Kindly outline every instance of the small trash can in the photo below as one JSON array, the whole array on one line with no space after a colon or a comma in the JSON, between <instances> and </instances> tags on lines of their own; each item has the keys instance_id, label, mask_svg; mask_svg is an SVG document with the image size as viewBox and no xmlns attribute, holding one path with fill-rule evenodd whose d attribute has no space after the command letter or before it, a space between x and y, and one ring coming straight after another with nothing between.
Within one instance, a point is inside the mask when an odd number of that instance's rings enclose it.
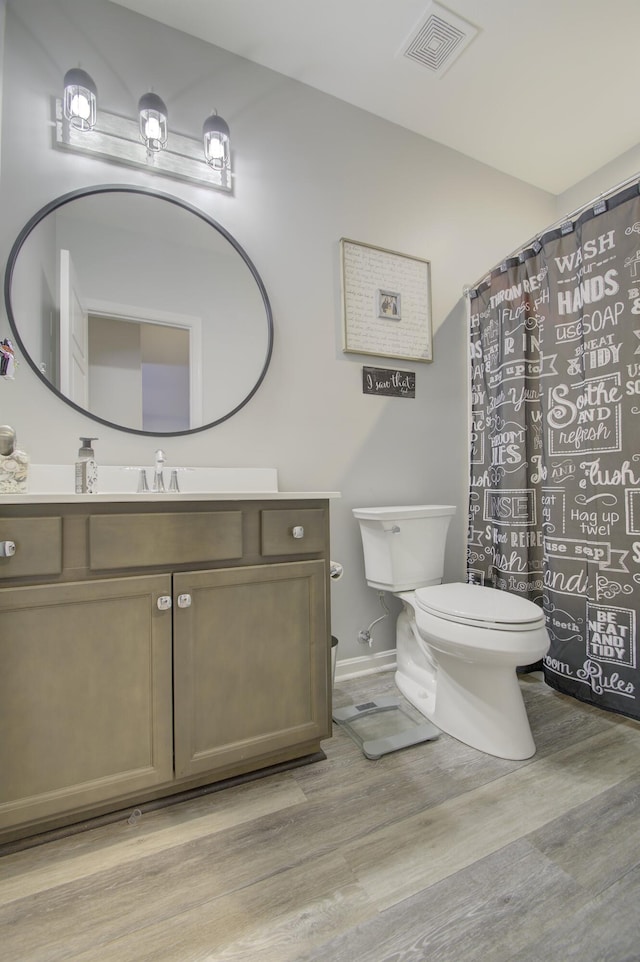
<instances>
[{"instance_id":1,"label":"small trash can","mask_svg":"<svg viewBox=\"0 0 640 962\"><path fill-rule=\"evenodd\" d=\"M332 689L335 685L335 681L336 661L337 652L338 640L335 636L331 636L331 662L332 684Z\"/></svg>"}]
</instances>

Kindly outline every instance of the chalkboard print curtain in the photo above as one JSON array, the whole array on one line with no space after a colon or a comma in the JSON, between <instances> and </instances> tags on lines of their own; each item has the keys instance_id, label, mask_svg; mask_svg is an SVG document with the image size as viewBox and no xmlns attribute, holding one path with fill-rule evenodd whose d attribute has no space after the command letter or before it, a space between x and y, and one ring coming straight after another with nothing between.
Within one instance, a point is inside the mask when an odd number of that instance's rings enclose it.
<instances>
[{"instance_id":1,"label":"chalkboard print curtain","mask_svg":"<svg viewBox=\"0 0 640 962\"><path fill-rule=\"evenodd\" d=\"M533 246L502 265L470 293L470 324L472 419L468 554L468 579L522 595L543 606L552 645L542 664L546 682L555 689L605 709L640 719L640 669L638 663L638 617L640 598L640 198L636 184L538 239Z\"/></svg>"}]
</instances>

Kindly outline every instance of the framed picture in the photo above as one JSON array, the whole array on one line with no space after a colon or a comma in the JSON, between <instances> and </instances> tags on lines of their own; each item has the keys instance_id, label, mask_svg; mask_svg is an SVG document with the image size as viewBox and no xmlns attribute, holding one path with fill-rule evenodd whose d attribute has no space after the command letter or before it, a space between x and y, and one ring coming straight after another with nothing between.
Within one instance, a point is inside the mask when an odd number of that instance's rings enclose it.
<instances>
[{"instance_id":1,"label":"framed picture","mask_svg":"<svg viewBox=\"0 0 640 962\"><path fill-rule=\"evenodd\" d=\"M343 350L347 353L355 353L427 362L432 360L432 333L430 261L343 238L340 242L344 336Z\"/></svg>"},{"instance_id":2,"label":"framed picture","mask_svg":"<svg viewBox=\"0 0 640 962\"><path fill-rule=\"evenodd\" d=\"M394 320L400 320L401 316L401 312L400 308L401 302L401 293L379 290L378 293L378 317L385 318L390 318Z\"/></svg>"}]
</instances>

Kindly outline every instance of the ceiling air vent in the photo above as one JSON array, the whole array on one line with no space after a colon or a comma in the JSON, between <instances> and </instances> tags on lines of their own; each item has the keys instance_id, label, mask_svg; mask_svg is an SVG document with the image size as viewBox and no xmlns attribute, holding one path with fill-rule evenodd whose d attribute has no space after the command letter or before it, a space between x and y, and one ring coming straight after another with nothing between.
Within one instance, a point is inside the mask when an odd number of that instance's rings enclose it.
<instances>
[{"instance_id":1,"label":"ceiling air vent","mask_svg":"<svg viewBox=\"0 0 640 962\"><path fill-rule=\"evenodd\" d=\"M449 68L478 33L478 29L468 22L459 17L436 2L432 2L428 7L426 20L422 19L417 27L412 32L402 51L404 56L431 70L436 76L441 77Z\"/></svg>"}]
</instances>

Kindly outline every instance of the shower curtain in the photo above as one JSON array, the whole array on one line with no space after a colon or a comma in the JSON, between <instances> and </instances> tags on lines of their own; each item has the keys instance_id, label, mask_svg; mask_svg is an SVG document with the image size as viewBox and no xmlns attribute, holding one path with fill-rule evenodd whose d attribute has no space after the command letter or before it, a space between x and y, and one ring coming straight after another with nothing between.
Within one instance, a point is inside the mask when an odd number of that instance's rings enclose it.
<instances>
[{"instance_id":1,"label":"shower curtain","mask_svg":"<svg viewBox=\"0 0 640 962\"><path fill-rule=\"evenodd\" d=\"M470 292L471 460L467 580L520 594L543 606L552 646L542 663L546 682L555 689L605 709L640 719L640 672L638 664L638 612L640 599L640 195L635 184L543 235L517 256L506 261Z\"/></svg>"}]
</instances>

